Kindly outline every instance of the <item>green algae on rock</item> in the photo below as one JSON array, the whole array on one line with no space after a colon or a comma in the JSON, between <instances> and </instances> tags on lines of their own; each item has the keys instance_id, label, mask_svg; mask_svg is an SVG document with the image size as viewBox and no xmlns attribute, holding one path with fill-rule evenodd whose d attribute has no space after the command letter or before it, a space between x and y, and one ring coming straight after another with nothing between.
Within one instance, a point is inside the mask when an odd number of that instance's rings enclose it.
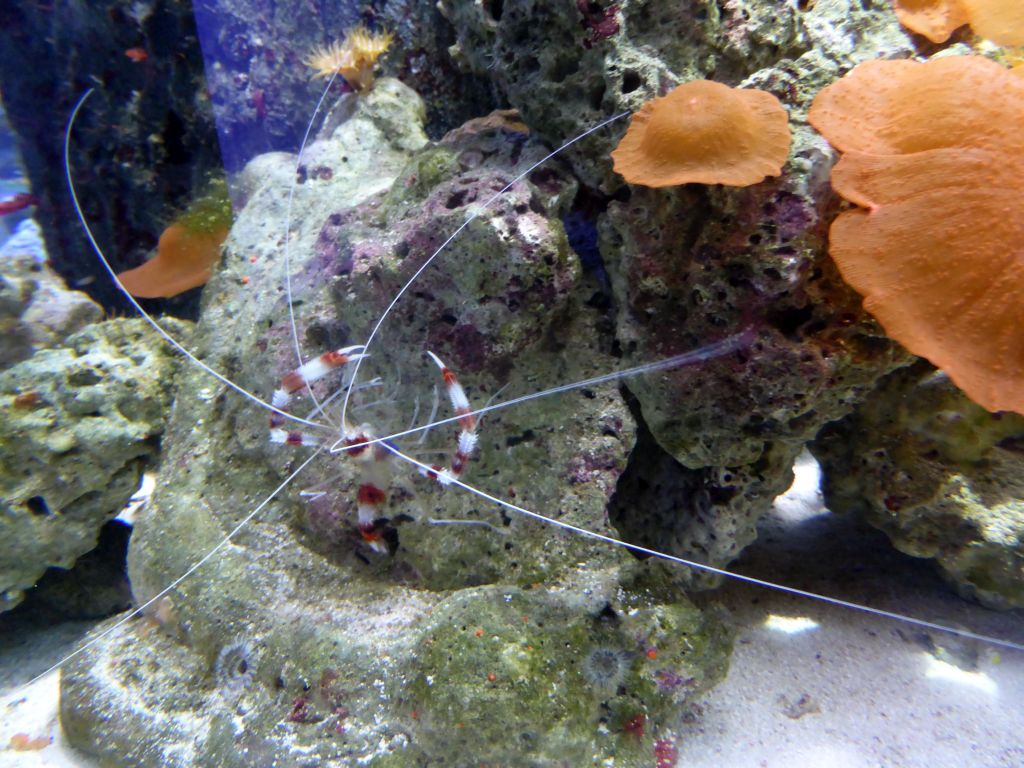
<instances>
[{"instance_id":1,"label":"green algae on rock","mask_svg":"<svg viewBox=\"0 0 1024 768\"><path fill-rule=\"evenodd\" d=\"M607 755L616 755L616 765L649 765L653 741L669 732L662 725L674 721L685 704L691 703L724 676L730 647L727 634L714 611L703 613L678 596L662 603L648 590L626 590L626 605L607 604L595 613L592 595L571 596L496 586L459 592L432 612L415 649L425 668L410 683L403 695L419 723L430 722L424 733L438 754L447 749L482 762L511 765L599 762ZM602 680L593 657L612 659L611 681ZM640 716L650 724L647 734L630 734L627 722Z\"/></svg>"},{"instance_id":2,"label":"green algae on rock","mask_svg":"<svg viewBox=\"0 0 1024 768\"><path fill-rule=\"evenodd\" d=\"M352 605L342 617L352 623L348 630L295 619L275 635L249 640L261 650L254 659L253 682L241 690L227 691L213 673L214 662L138 621L106 640L89 661L71 661L61 699L61 719L71 740L111 764L249 766L255 758L281 765L338 765L355 760L375 768L436 765L475 766L484 761L523 767L546 761L586 764L611 758L625 768L649 766L654 739L670 737L672 722L725 674L731 639L715 611L701 611L671 594L647 575L621 589L614 574L595 574L588 588L553 591L494 585L416 599L390 598L388 614ZM585 668L589 655L608 650L622 659L621 679L612 689L597 683ZM648 724L646 734L633 735L626 724L639 716Z\"/></svg>"},{"instance_id":3,"label":"green algae on rock","mask_svg":"<svg viewBox=\"0 0 1024 768\"><path fill-rule=\"evenodd\" d=\"M171 402L176 361L172 352L142 319L104 321L88 325L55 348L44 350L0 373L0 403L5 415L0 421L0 490L5 510L0 519L0 574L0 611L14 607L49 566L71 568L76 558L95 547L101 526L117 514L137 488L146 462L154 457ZM170 320L171 328L181 337L188 325Z\"/></svg>"}]
</instances>

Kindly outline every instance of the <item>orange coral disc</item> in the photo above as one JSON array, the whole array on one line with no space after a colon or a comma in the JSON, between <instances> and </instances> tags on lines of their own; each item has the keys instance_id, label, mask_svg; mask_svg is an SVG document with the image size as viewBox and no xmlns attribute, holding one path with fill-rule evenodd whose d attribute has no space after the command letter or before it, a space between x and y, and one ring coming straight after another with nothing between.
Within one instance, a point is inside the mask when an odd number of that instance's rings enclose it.
<instances>
[{"instance_id":1,"label":"orange coral disc","mask_svg":"<svg viewBox=\"0 0 1024 768\"><path fill-rule=\"evenodd\" d=\"M925 64L909 60L863 62L841 80L823 89L817 96L808 115L809 122L838 149L876 154L903 154L945 147L982 144L994 139L1002 146L1021 135L1013 102L1020 82L1004 68L979 56L938 58Z\"/></svg>"},{"instance_id":2,"label":"orange coral disc","mask_svg":"<svg viewBox=\"0 0 1024 768\"><path fill-rule=\"evenodd\" d=\"M791 140L786 110L774 96L764 91L731 88L722 84L704 80L694 80L678 86L666 95L647 102L632 117L628 130L612 154L615 170L631 183L652 187L661 187L692 183L746 186L760 182L767 176L779 175L788 155Z\"/></svg>"},{"instance_id":3,"label":"orange coral disc","mask_svg":"<svg viewBox=\"0 0 1024 768\"><path fill-rule=\"evenodd\" d=\"M961 0L969 18L973 30L980 36L1002 45L1024 45L1024 3L1020 0Z\"/></svg>"},{"instance_id":4,"label":"orange coral disc","mask_svg":"<svg viewBox=\"0 0 1024 768\"><path fill-rule=\"evenodd\" d=\"M1024 45L1024 4L1019 0L894 0L894 10L902 25L911 30L923 35L933 42L945 42L958 27L969 23L976 34L1002 45Z\"/></svg>"},{"instance_id":5,"label":"orange coral disc","mask_svg":"<svg viewBox=\"0 0 1024 768\"><path fill-rule=\"evenodd\" d=\"M901 24L912 31L925 36L933 42L945 42L958 27L968 23L969 18L961 0L894 0L894 10Z\"/></svg>"},{"instance_id":6,"label":"orange coral disc","mask_svg":"<svg viewBox=\"0 0 1024 768\"><path fill-rule=\"evenodd\" d=\"M227 235L227 229L223 228L210 232L196 232L178 223L169 225L160 237L156 256L139 267L119 273L118 278L127 291L133 296L141 298L168 298L204 284L209 280L212 268L220 256L220 247Z\"/></svg>"},{"instance_id":7,"label":"orange coral disc","mask_svg":"<svg viewBox=\"0 0 1024 768\"><path fill-rule=\"evenodd\" d=\"M1024 200L1024 137L1019 128L1024 115L1024 79L981 57L951 57L924 63L904 61L868 61L818 95L808 117L813 126L845 154L832 172L832 184L838 194L864 208L840 214L830 229L830 252L846 281L865 297L864 306L895 340L945 371L970 398L989 410L1010 410L1024 414L1024 323L1019 322L1024 300L1024 220L1018 215Z\"/></svg>"}]
</instances>

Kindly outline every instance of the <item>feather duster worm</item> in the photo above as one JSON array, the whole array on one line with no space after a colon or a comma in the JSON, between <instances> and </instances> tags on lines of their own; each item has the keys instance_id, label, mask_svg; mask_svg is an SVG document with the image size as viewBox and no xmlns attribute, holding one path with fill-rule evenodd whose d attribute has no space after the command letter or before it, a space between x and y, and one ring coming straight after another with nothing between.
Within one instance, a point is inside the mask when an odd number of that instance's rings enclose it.
<instances>
[{"instance_id":1,"label":"feather duster worm","mask_svg":"<svg viewBox=\"0 0 1024 768\"><path fill-rule=\"evenodd\" d=\"M1024 414L1024 323L1019 322L1024 300L1024 219L1019 215L1024 201L1024 79L986 59L969 56L938 59L923 64L911 61L868 61L817 95L809 115L810 123L844 154L831 173L834 190L861 208L840 214L830 229L830 252L846 281L864 296L864 306L896 341L939 367L973 400L991 411L1010 410Z\"/></svg>"}]
</instances>

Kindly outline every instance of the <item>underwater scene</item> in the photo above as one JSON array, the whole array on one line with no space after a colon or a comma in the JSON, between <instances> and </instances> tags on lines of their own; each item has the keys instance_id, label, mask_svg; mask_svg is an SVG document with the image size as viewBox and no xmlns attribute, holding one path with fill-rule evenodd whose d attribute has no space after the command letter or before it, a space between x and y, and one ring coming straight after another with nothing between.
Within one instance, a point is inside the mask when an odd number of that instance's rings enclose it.
<instances>
[{"instance_id":1,"label":"underwater scene","mask_svg":"<svg viewBox=\"0 0 1024 768\"><path fill-rule=\"evenodd\" d=\"M83 768L1024 768L1024 1L1003 0L3 0L0 24L0 766Z\"/></svg>"}]
</instances>

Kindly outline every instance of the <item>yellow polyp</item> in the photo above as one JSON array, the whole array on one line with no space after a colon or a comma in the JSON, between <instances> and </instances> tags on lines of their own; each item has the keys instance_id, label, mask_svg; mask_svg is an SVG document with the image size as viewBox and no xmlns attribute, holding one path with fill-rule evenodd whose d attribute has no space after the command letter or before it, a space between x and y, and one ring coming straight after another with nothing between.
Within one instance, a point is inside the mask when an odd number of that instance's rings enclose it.
<instances>
[{"instance_id":1,"label":"yellow polyp","mask_svg":"<svg viewBox=\"0 0 1024 768\"><path fill-rule=\"evenodd\" d=\"M388 49L393 40L393 35L389 32L373 33L360 25L348 31L343 41L335 41L325 47L319 45L302 62L314 70L313 77L327 79L339 73L356 91L364 91L372 87L374 80L374 70L378 60Z\"/></svg>"}]
</instances>

